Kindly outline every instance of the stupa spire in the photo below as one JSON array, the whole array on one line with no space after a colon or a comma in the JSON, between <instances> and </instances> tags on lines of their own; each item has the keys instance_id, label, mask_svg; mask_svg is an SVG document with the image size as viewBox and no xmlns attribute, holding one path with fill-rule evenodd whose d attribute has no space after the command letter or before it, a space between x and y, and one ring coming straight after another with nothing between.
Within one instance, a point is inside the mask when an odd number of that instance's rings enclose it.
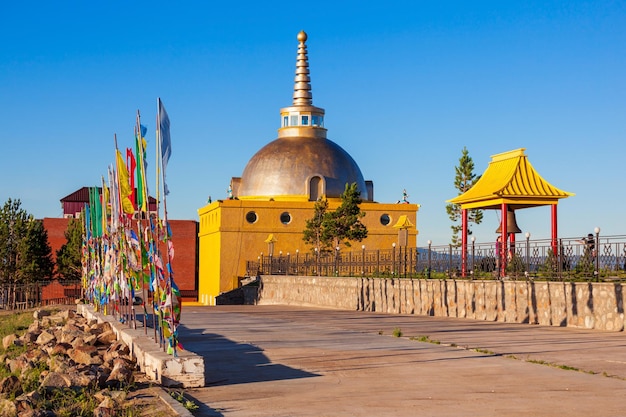
<instances>
[{"instance_id":1,"label":"stupa spire","mask_svg":"<svg viewBox=\"0 0 626 417\"><path fill-rule=\"evenodd\" d=\"M324 127L324 109L316 107L312 105L312 97L309 73L309 67L307 49L306 43L307 35L304 31L300 31L297 36L299 42L296 66L295 80L292 105L289 107L281 108L280 112L281 116L281 126L279 129L279 137L309 137L326 138L326 130Z\"/></svg>"},{"instance_id":2,"label":"stupa spire","mask_svg":"<svg viewBox=\"0 0 626 417\"><path fill-rule=\"evenodd\" d=\"M296 70L293 100L293 106L312 106L312 97L309 70L307 47L306 45L307 35L304 31L300 31L297 36L298 41L299 41L296 65Z\"/></svg>"}]
</instances>

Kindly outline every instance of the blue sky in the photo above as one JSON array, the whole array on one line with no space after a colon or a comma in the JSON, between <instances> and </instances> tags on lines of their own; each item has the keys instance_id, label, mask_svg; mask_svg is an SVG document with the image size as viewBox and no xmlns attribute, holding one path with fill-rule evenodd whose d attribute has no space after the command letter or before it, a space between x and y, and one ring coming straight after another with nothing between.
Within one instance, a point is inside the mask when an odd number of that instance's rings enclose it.
<instances>
[{"instance_id":1,"label":"blue sky","mask_svg":"<svg viewBox=\"0 0 626 417\"><path fill-rule=\"evenodd\" d=\"M19 197L25 210L39 218L61 216L60 199L80 187L97 185L114 159L114 133L121 149L132 146L136 110L148 128L149 162L153 173L156 97L162 98L171 119L172 154L168 167L168 216L177 219L198 219L197 210L208 198L225 199L230 178L241 175L248 160L262 147L277 137L280 108L291 105L298 31L307 31L314 105L325 108L328 137L353 155L365 178L374 182L374 196L378 202L396 202L406 188L411 202L422 204L418 216L419 242L449 243L451 223L445 212L445 201L457 195L453 186L454 169L465 145L480 175L494 154L523 147L536 170L553 185L577 195L559 203L559 236L579 237L599 226L606 235L626 235L623 183L626 143L626 1L428 1L369 2L357 1L277 2L144 1L74 2L31 1L5 3L0 18L0 101L2 157L0 202ZM518 211L517 224L537 238L550 237L550 210L545 207ZM482 225L473 227L477 242L494 240L499 217L497 211L487 211Z\"/></svg>"}]
</instances>

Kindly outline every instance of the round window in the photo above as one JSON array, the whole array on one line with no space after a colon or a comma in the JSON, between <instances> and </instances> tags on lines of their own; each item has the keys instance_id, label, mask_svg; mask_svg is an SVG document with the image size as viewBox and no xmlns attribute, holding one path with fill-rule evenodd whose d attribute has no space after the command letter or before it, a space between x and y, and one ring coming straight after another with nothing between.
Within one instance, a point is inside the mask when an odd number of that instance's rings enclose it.
<instances>
[{"instance_id":1,"label":"round window","mask_svg":"<svg viewBox=\"0 0 626 417\"><path fill-rule=\"evenodd\" d=\"M290 214L288 212L284 212L280 215L280 219L281 223L285 224L289 224L290 223L292 219Z\"/></svg>"},{"instance_id":2,"label":"round window","mask_svg":"<svg viewBox=\"0 0 626 417\"><path fill-rule=\"evenodd\" d=\"M246 221L251 224L256 222L258 220L258 216L257 215L254 211L251 211L246 214Z\"/></svg>"},{"instance_id":3,"label":"round window","mask_svg":"<svg viewBox=\"0 0 626 417\"><path fill-rule=\"evenodd\" d=\"M391 219L389 215L387 214L382 214L380 218L380 223L385 226L387 226L391 221Z\"/></svg>"}]
</instances>

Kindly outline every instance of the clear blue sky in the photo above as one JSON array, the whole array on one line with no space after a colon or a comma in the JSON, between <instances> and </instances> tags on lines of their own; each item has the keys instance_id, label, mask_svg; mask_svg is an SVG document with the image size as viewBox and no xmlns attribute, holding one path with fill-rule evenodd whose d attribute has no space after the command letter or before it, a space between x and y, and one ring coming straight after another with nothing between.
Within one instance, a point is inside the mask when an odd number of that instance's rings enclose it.
<instances>
[{"instance_id":1,"label":"clear blue sky","mask_svg":"<svg viewBox=\"0 0 626 417\"><path fill-rule=\"evenodd\" d=\"M280 108L291 105L298 31L307 31L314 104L325 109L328 137L349 152L359 165L366 180L373 180L377 202L397 202L406 187L411 202L422 204L418 214L419 244L449 242L451 224L445 212L445 200L458 195L453 186L454 168L466 145L480 175L486 168L491 155L523 147L536 170L553 185L577 195L559 203L559 235L577 238L599 226L608 235L626 235L624 179L626 151L626 1L410 1L388 2L338 1L295 2L127 1L90 2L14 1L3 4L0 20L0 108L2 149L0 204L10 198L20 198L24 209L39 218L61 216L60 199L81 187L98 185L108 166L114 162L114 133L121 149L132 146L136 110L140 111L148 132L150 166L154 168L156 101L161 96L171 119L172 153L168 168L168 215L175 219L198 219L197 210L208 198L225 199L230 178L241 175L248 160L263 146L277 137ZM550 210L545 207L517 212L518 225L534 237L550 237ZM499 214L489 210L474 232L478 241L494 240Z\"/></svg>"}]
</instances>

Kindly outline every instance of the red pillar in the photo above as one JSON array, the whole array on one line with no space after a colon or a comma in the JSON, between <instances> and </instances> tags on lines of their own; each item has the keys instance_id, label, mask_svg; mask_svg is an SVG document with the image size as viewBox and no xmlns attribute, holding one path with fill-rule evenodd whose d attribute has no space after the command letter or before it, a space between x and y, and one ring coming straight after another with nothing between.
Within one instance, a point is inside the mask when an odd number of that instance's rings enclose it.
<instances>
[{"instance_id":1,"label":"red pillar","mask_svg":"<svg viewBox=\"0 0 626 417\"><path fill-rule=\"evenodd\" d=\"M501 203L501 244L500 265L501 267L500 276L504 277L506 274L506 268L508 248L507 241L508 241L507 220L507 213L508 207L506 203Z\"/></svg>"},{"instance_id":2,"label":"red pillar","mask_svg":"<svg viewBox=\"0 0 626 417\"><path fill-rule=\"evenodd\" d=\"M558 225L557 212L557 204L551 204L551 232L552 248L554 256L558 256L558 228L557 223Z\"/></svg>"},{"instance_id":3,"label":"red pillar","mask_svg":"<svg viewBox=\"0 0 626 417\"><path fill-rule=\"evenodd\" d=\"M461 209L462 219L462 243L461 241L462 249L461 253L462 259L462 277L466 277L467 265L467 240L468 232L467 234L468 228L467 224L468 222L468 216L467 209Z\"/></svg>"}]
</instances>

